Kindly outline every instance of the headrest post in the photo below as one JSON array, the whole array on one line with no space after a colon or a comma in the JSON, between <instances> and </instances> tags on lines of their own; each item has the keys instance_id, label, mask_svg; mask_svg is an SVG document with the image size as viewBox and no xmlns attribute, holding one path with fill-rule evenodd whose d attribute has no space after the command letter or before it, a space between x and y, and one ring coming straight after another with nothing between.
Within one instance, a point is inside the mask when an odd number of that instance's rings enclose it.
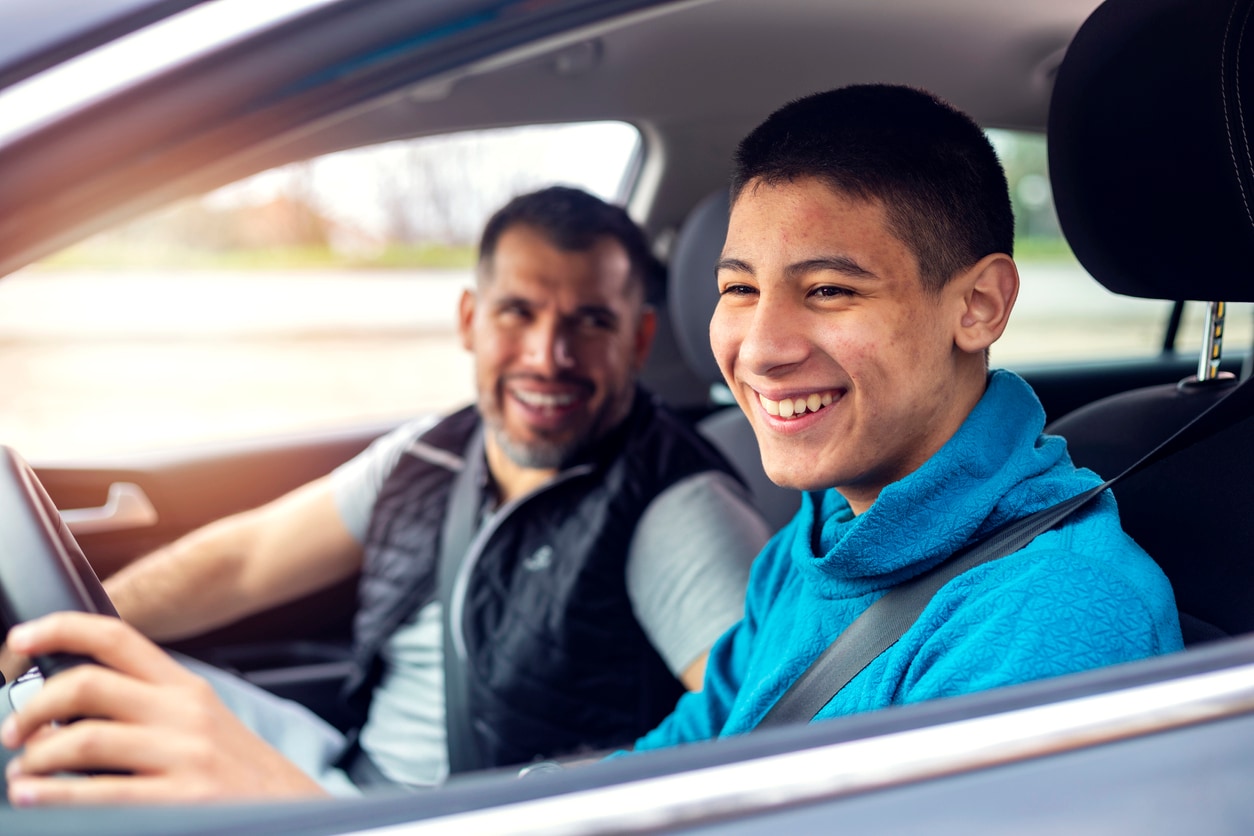
<instances>
[{"instance_id":1,"label":"headrest post","mask_svg":"<svg viewBox=\"0 0 1254 836\"><path fill-rule=\"evenodd\" d=\"M1219 367L1222 350L1223 333L1226 310L1226 304L1221 301L1208 303L1203 341L1197 376L1198 381L1206 381L1216 379L1219 375Z\"/></svg>"}]
</instances>

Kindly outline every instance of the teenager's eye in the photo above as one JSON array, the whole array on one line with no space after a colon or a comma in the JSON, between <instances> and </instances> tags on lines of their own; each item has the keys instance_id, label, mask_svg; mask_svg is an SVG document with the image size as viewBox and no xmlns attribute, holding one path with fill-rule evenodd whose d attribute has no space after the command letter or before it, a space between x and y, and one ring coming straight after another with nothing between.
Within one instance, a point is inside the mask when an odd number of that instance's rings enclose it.
<instances>
[{"instance_id":1,"label":"teenager's eye","mask_svg":"<svg viewBox=\"0 0 1254 836\"><path fill-rule=\"evenodd\" d=\"M835 286L829 286L825 285L814 288L810 291L810 295L817 298L835 298L852 295L852 291L846 288Z\"/></svg>"},{"instance_id":2,"label":"teenager's eye","mask_svg":"<svg viewBox=\"0 0 1254 836\"><path fill-rule=\"evenodd\" d=\"M720 291L720 296L750 296L756 294L756 289L750 286L742 284L730 284Z\"/></svg>"}]
</instances>

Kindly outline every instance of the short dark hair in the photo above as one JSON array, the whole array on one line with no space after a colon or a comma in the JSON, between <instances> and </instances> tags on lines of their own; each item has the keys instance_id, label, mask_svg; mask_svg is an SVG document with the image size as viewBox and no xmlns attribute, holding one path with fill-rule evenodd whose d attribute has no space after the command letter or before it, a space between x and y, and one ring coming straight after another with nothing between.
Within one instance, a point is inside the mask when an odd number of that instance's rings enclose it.
<instances>
[{"instance_id":1,"label":"short dark hair","mask_svg":"<svg viewBox=\"0 0 1254 836\"><path fill-rule=\"evenodd\" d=\"M992 252L1013 253L1014 220L1005 173L988 138L970 117L926 91L895 85L854 85L804 97L779 108L740 142L732 182L732 203L752 180L775 184L814 177L849 197L883 201L890 230L914 252L925 287L936 292L956 274Z\"/></svg>"},{"instance_id":2,"label":"short dark hair","mask_svg":"<svg viewBox=\"0 0 1254 836\"><path fill-rule=\"evenodd\" d=\"M646 301L656 300L663 284L663 266L652 253L642 230L623 209L577 188L553 186L516 197L495 213L486 224L480 241L478 261L481 268L489 267L500 238L509 228L522 225L539 232L560 249L573 252L589 250L600 238L609 237L617 241L625 250L630 262L632 276L637 281Z\"/></svg>"}]
</instances>

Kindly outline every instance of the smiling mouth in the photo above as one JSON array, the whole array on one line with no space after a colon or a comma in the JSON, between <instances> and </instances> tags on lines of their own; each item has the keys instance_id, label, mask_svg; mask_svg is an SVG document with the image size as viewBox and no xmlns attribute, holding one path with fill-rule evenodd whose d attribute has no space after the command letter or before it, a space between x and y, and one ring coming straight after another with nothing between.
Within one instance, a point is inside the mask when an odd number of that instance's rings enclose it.
<instances>
[{"instance_id":1,"label":"smiling mouth","mask_svg":"<svg viewBox=\"0 0 1254 836\"><path fill-rule=\"evenodd\" d=\"M786 398L778 401L770 399L758 393L759 402L770 416L787 419L796 418L808 413L815 413L840 399L842 393L838 389L821 392L815 392L803 397Z\"/></svg>"},{"instance_id":2,"label":"smiling mouth","mask_svg":"<svg viewBox=\"0 0 1254 836\"><path fill-rule=\"evenodd\" d=\"M593 394L594 387L584 381L570 380L559 381L520 377L505 384L505 392L527 413L529 421L547 425L553 422L565 422L578 413Z\"/></svg>"},{"instance_id":3,"label":"smiling mouth","mask_svg":"<svg viewBox=\"0 0 1254 836\"><path fill-rule=\"evenodd\" d=\"M561 409L572 406L580 397L571 393L546 393L523 390L514 390L512 393L515 398L531 408L543 410Z\"/></svg>"}]
</instances>

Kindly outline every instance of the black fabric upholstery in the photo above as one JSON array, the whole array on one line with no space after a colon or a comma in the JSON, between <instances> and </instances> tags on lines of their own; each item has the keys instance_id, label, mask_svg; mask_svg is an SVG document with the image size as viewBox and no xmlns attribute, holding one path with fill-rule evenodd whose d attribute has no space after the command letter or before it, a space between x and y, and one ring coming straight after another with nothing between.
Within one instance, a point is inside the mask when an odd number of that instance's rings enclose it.
<instances>
[{"instance_id":1,"label":"black fabric upholstery","mask_svg":"<svg viewBox=\"0 0 1254 836\"><path fill-rule=\"evenodd\" d=\"M1124 295L1175 300L1254 301L1248 267L1254 262L1254 88L1246 79L1254 64L1254 23L1249 0L1108 0L1092 14L1073 40L1057 75L1049 117L1049 165L1054 197L1064 234L1084 267L1108 289Z\"/></svg>"},{"instance_id":2,"label":"black fabric upholstery","mask_svg":"<svg viewBox=\"0 0 1254 836\"><path fill-rule=\"evenodd\" d=\"M721 254L726 236L730 209L729 190L720 189L704 198L689 214L676 239L670 263L670 281L668 287L668 303L677 342L689 367L705 382L712 384L720 382L722 377L711 351L708 331L710 319L718 300L718 293L715 278L715 265Z\"/></svg>"},{"instance_id":3,"label":"black fabric upholstery","mask_svg":"<svg viewBox=\"0 0 1254 836\"><path fill-rule=\"evenodd\" d=\"M1136 390L1100 400L1073 411L1047 426L1046 431L1067 438L1073 460L1080 466L1090 468L1104 479L1112 478L1135 462L1229 392L1237 384L1234 377L1199 384L1196 380ZM1135 426L1135 432L1129 432L1129 426Z\"/></svg>"},{"instance_id":4,"label":"black fabric upholstery","mask_svg":"<svg viewBox=\"0 0 1254 836\"><path fill-rule=\"evenodd\" d=\"M1168 460L1127 478L1114 491L1125 530L1154 557L1172 581L1188 644L1254 629L1254 549L1251 542L1254 481L1250 477L1250 464L1254 459L1254 417L1193 448L1187 458ZM1051 424L1046 430L1066 437L1074 461L1108 479L1116 475L1234 388L1234 378L1199 385L1195 381L1138 390L1095 402Z\"/></svg>"},{"instance_id":5,"label":"black fabric upholstery","mask_svg":"<svg viewBox=\"0 0 1254 836\"><path fill-rule=\"evenodd\" d=\"M1254 301L1254 137L1252 89L1245 72L1254 58L1253 0L1107 0L1080 29L1059 69L1049 120L1050 173L1062 230L1085 268L1110 291L1134 296L1177 300ZM1248 418L1190 450L1127 479L1114 490L1125 528L1159 563L1173 583L1187 642L1254 630L1254 418ZM1047 430L1067 437L1073 460L1109 479L1233 389L1231 379L1140 389L1095 402L1055 421Z\"/></svg>"}]
</instances>

